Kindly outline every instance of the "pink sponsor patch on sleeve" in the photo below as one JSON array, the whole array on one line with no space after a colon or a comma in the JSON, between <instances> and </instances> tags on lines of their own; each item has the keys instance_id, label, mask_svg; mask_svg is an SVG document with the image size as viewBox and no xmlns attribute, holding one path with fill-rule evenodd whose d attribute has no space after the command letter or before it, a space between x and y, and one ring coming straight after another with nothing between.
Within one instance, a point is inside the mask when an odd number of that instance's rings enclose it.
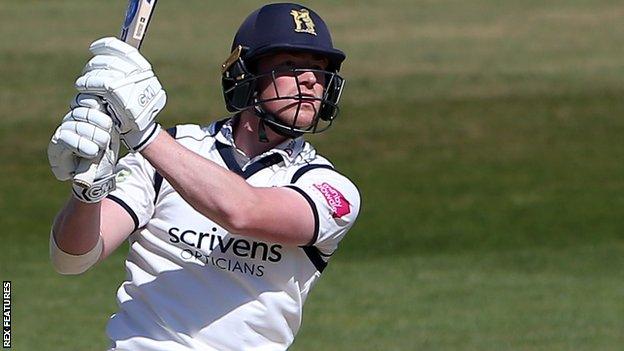
<instances>
[{"instance_id":1,"label":"pink sponsor patch on sleeve","mask_svg":"<svg viewBox=\"0 0 624 351\"><path fill-rule=\"evenodd\" d=\"M342 194L341 192L340 192L329 184L325 182L320 184L314 184L314 187L318 189L322 193L329 205L333 209L333 218L339 218L344 216L350 213L350 204Z\"/></svg>"}]
</instances>

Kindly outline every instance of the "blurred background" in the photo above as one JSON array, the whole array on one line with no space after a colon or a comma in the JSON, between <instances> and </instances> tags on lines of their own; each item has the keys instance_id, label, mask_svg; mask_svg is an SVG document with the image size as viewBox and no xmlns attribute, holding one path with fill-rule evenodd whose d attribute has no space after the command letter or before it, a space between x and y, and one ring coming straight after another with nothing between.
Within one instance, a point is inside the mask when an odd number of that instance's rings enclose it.
<instances>
[{"instance_id":1,"label":"blurred background","mask_svg":"<svg viewBox=\"0 0 624 351\"><path fill-rule=\"evenodd\" d=\"M624 5L621 0L526 0L430 0L340 1L301 1L321 14L332 28L335 45L349 55L342 72L347 79L340 118L329 132L311 138L317 148L358 184L364 201L359 221L343 242L306 304L302 329L291 350L621 350L624 340L624 118ZM0 221L1 228L0 277L13 282L13 344L15 350L105 350L105 324L116 308L115 293L124 276L123 259L128 246L121 247L111 258L78 278L56 275L48 261L49 224L69 194L68 185L57 182L49 171L45 149L73 94L73 82L89 57L88 44L99 37L117 35L127 1L1 0L0 5ZM168 92L169 103L160 116L162 124L206 123L224 116L218 68L228 54L233 35L246 15L264 3L259 1L160 0L143 49Z\"/></svg>"}]
</instances>

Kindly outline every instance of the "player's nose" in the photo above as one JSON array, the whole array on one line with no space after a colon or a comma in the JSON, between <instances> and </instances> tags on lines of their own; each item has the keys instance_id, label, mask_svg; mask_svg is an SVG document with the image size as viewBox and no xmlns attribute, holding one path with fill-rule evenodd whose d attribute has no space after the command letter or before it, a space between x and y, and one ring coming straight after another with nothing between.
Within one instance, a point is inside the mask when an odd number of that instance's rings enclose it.
<instances>
[{"instance_id":1,"label":"player's nose","mask_svg":"<svg viewBox=\"0 0 624 351\"><path fill-rule=\"evenodd\" d=\"M315 72L311 71L303 71L298 77L299 83L304 85L308 88L312 89L317 82L318 82L318 78Z\"/></svg>"}]
</instances>

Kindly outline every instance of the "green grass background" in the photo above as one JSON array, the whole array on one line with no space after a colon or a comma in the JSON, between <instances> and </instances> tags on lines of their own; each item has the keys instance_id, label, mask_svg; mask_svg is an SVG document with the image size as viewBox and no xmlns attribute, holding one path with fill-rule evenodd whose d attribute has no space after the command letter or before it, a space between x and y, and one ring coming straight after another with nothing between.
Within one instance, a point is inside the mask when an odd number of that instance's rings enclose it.
<instances>
[{"instance_id":1,"label":"green grass background","mask_svg":"<svg viewBox=\"0 0 624 351\"><path fill-rule=\"evenodd\" d=\"M624 74L624 4L620 1L549 0L545 1L443 0L329 1L303 1L322 14L332 27L335 44L349 54L343 72L348 80L341 117L329 132L312 138L318 148L359 184L364 204L358 222L343 243L306 304L303 326L292 350L622 350L624 343ZM48 261L48 232L53 217L68 195L68 185L56 182L48 168L45 149L73 94L73 82L88 58L87 45L96 38L117 33L126 1L1 0L0 7L0 162L1 278L13 281L13 342L15 350L104 350L107 344L103 328L116 307L115 290L123 278L124 247L104 263L79 278L55 275ZM167 125L183 122L204 123L224 115L219 82L219 64L226 57L233 33L246 15L261 4L257 1L161 1L143 49L169 93L169 102L160 119Z\"/></svg>"}]
</instances>

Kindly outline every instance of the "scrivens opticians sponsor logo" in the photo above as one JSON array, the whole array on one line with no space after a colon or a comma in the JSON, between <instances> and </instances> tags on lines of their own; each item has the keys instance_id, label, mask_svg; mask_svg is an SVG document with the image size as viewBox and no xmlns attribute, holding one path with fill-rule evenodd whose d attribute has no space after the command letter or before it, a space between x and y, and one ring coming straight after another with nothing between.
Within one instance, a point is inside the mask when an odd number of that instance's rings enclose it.
<instances>
[{"instance_id":1,"label":"scrivens opticians sponsor logo","mask_svg":"<svg viewBox=\"0 0 624 351\"><path fill-rule=\"evenodd\" d=\"M182 259L199 261L205 264L210 264L220 269L257 276L262 276L265 272L264 262L275 263L281 262L282 256L282 245L276 244L268 244L264 242L250 240L229 236L218 235L218 230L215 226L208 232L173 227L168 230L170 243L177 245L184 245L181 254Z\"/></svg>"},{"instance_id":2,"label":"scrivens opticians sponsor logo","mask_svg":"<svg viewBox=\"0 0 624 351\"><path fill-rule=\"evenodd\" d=\"M217 234L217 228L212 228L212 233L200 232L193 230L171 227L168 232L170 242L177 244L182 243L195 248L208 250L212 252L231 253L239 257L245 258L258 259L263 261L278 262L281 260L282 256L281 252L282 246L278 244L274 244L270 246L265 242L251 241L242 238L237 238L230 236L225 238Z\"/></svg>"}]
</instances>

